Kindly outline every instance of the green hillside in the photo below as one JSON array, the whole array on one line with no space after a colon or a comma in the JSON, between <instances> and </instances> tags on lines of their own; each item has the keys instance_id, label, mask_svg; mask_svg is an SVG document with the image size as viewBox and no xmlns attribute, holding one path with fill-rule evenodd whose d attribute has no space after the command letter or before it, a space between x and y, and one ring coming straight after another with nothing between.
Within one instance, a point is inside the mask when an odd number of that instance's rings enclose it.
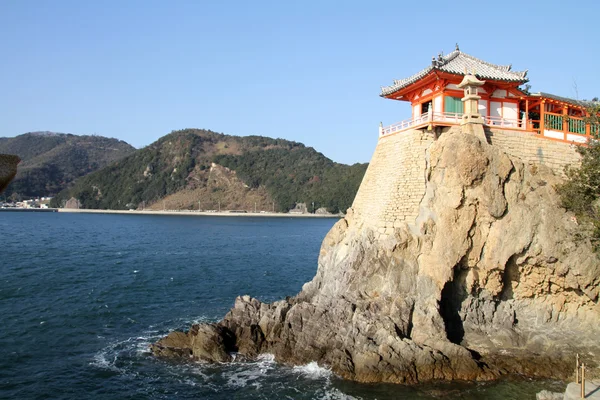
<instances>
[{"instance_id":1,"label":"green hillside","mask_svg":"<svg viewBox=\"0 0 600 400\"><path fill-rule=\"evenodd\" d=\"M105 166L135 151L132 146L120 140L98 136L83 136L46 132L35 132L21 135L11 138L0 138L0 153L17 155L22 159L15 180L6 188L5 196L27 197L48 196L53 196L67 187L73 181L78 178Z\"/></svg>"},{"instance_id":2,"label":"green hillside","mask_svg":"<svg viewBox=\"0 0 600 400\"><path fill-rule=\"evenodd\" d=\"M266 191L278 211L287 211L299 202L315 203L315 208L326 207L332 212L345 211L351 204L368 164L356 164L351 166L335 163L313 149L296 142L257 136L240 137L221 134L205 130L185 129L165 136L154 143L98 171L79 179L71 189L62 192L53 199L53 206L62 206L69 198L74 197L80 201L83 208L119 209L149 207L166 198L186 199L187 203L180 201L173 208L197 208L199 203L214 205L217 198L222 209L238 209L243 202L239 199L255 194L260 191ZM222 171L218 174L216 166L221 166L231 174L226 177ZM233 183L238 180L244 183L240 186ZM202 193L202 198L194 198L198 193ZM237 201L228 203L234 196Z\"/></svg>"}]
</instances>

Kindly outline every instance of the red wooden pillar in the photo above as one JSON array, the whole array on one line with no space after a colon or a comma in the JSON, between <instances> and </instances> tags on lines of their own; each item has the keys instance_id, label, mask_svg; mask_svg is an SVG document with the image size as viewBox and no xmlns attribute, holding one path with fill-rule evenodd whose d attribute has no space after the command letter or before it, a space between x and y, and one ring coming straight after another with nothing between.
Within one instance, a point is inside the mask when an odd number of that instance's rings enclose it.
<instances>
[{"instance_id":1,"label":"red wooden pillar","mask_svg":"<svg viewBox=\"0 0 600 400\"><path fill-rule=\"evenodd\" d=\"M522 122L525 130L531 130L528 128L533 127L533 126L529 119L529 103L528 99L525 99L525 121Z\"/></svg>"},{"instance_id":2,"label":"red wooden pillar","mask_svg":"<svg viewBox=\"0 0 600 400\"><path fill-rule=\"evenodd\" d=\"M587 111L585 111L585 118L584 116L585 124L585 134L588 140L590 139L591 135L591 130L590 113Z\"/></svg>"},{"instance_id":3,"label":"red wooden pillar","mask_svg":"<svg viewBox=\"0 0 600 400\"><path fill-rule=\"evenodd\" d=\"M544 136L545 122L545 100L542 100L541 104L540 102L540 122L539 124L540 128L540 132L541 136Z\"/></svg>"}]
</instances>

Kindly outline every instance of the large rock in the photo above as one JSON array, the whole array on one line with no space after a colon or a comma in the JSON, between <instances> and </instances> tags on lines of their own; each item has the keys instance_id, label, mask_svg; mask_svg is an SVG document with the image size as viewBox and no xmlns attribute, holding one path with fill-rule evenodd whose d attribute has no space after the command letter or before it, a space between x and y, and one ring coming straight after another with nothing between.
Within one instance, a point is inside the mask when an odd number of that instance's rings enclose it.
<instances>
[{"instance_id":1,"label":"large rock","mask_svg":"<svg viewBox=\"0 0 600 400\"><path fill-rule=\"evenodd\" d=\"M21 160L18 156L14 155L4 154L0 154L0 193L2 193L15 176L17 172L17 166Z\"/></svg>"},{"instance_id":2,"label":"large rock","mask_svg":"<svg viewBox=\"0 0 600 400\"><path fill-rule=\"evenodd\" d=\"M230 352L234 350L234 340L230 333L224 328L220 326L212 324L194 324L187 333L177 332L173 332L156 343L150 346L154 354L167 357L177 357L186 358L194 361L217 362L225 362L231 360Z\"/></svg>"},{"instance_id":3,"label":"large rock","mask_svg":"<svg viewBox=\"0 0 600 400\"><path fill-rule=\"evenodd\" d=\"M523 164L519 159L508 156L475 135L445 133L427 149L426 184L415 223L399 223L384 235L356 210L352 210L330 230L321 247L317 274L296 297L267 305L247 296L237 298L234 307L218 325L236 341L232 349L250 358L268 351L281 363L302 364L314 361L329 366L340 376L364 382L412 383L435 380L489 380L510 372L531 376L564 378L571 375L575 351L590 354L588 362L597 363L600 356L599 259L571 216L560 207L555 187L562 180L544 166Z\"/></svg>"}]
</instances>

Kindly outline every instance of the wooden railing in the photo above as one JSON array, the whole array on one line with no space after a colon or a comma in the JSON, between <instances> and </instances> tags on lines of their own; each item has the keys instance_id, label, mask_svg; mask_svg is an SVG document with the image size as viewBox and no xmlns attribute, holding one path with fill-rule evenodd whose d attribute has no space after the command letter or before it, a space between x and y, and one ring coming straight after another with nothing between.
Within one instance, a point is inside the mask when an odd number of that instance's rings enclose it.
<instances>
[{"instance_id":1,"label":"wooden railing","mask_svg":"<svg viewBox=\"0 0 600 400\"><path fill-rule=\"evenodd\" d=\"M523 120L519 119L515 119L505 118L497 116L483 116L484 123L488 125L498 127L513 128L517 128L526 129L523 125Z\"/></svg>"},{"instance_id":2,"label":"wooden railing","mask_svg":"<svg viewBox=\"0 0 600 400\"><path fill-rule=\"evenodd\" d=\"M546 113L545 112L544 119L544 124L545 128L550 130L561 131L563 130L563 126L564 116L560 114Z\"/></svg>"},{"instance_id":3,"label":"wooden railing","mask_svg":"<svg viewBox=\"0 0 600 400\"><path fill-rule=\"evenodd\" d=\"M586 118L580 117L576 117L563 114L549 113L548 112L544 114L543 122L544 132L538 132L543 136L549 137L567 142L571 142L584 143L591 138L600 138L600 125L596 123L591 123ZM560 138L555 136L563 134ZM547 132L549 131L554 131L555 133Z\"/></svg>"},{"instance_id":4,"label":"wooden railing","mask_svg":"<svg viewBox=\"0 0 600 400\"><path fill-rule=\"evenodd\" d=\"M434 113L434 120L436 121L440 121L454 123L459 124L462 119L463 113L448 112L445 112L441 113Z\"/></svg>"},{"instance_id":5,"label":"wooden railing","mask_svg":"<svg viewBox=\"0 0 600 400\"><path fill-rule=\"evenodd\" d=\"M543 121L526 119L513 119L496 116L483 116L484 123L490 127L514 129L533 132L543 137L548 137L569 142L575 140L571 137L567 138L567 134L572 134L597 138L600 138L600 124L588 124L584 118L567 116L562 114L546 113L544 116ZM456 125L460 123L462 119L462 113L436 112L430 112L423 114L416 118L408 119L386 127L380 127L380 137L399 132L431 125ZM546 135L541 130L542 121L545 130L551 130L564 133L564 138L558 138ZM576 142L583 143L583 139L579 140L575 139Z\"/></svg>"},{"instance_id":6,"label":"wooden railing","mask_svg":"<svg viewBox=\"0 0 600 400\"><path fill-rule=\"evenodd\" d=\"M429 112L423 114L416 118L404 120L386 127L381 128L380 135L383 136L413 128L424 126L434 122L438 122L453 124L458 124L462 117L462 113L452 113L446 112L442 113L436 112Z\"/></svg>"},{"instance_id":7,"label":"wooden railing","mask_svg":"<svg viewBox=\"0 0 600 400\"><path fill-rule=\"evenodd\" d=\"M414 119L408 119L391 125L383 128L381 132L380 131L380 136L382 136L398 132L403 131L416 126L428 123L429 119L429 113L426 113Z\"/></svg>"},{"instance_id":8,"label":"wooden railing","mask_svg":"<svg viewBox=\"0 0 600 400\"><path fill-rule=\"evenodd\" d=\"M585 135L586 133L586 121L582 118L573 117L569 117L567 121L568 125L568 131L572 133L580 134L581 135Z\"/></svg>"}]
</instances>

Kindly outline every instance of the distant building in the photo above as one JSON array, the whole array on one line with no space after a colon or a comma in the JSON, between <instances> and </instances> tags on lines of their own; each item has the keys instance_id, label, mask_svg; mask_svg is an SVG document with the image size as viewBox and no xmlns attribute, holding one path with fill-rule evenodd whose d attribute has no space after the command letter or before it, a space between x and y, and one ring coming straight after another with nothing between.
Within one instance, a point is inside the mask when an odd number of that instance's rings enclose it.
<instances>
[{"instance_id":1,"label":"distant building","mask_svg":"<svg viewBox=\"0 0 600 400\"><path fill-rule=\"evenodd\" d=\"M289 210L289 213L294 214L305 214L308 212L307 205L304 203L296 203L295 208Z\"/></svg>"},{"instance_id":2,"label":"distant building","mask_svg":"<svg viewBox=\"0 0 600 400\"><path fill-rule=\"evenodd\" d=\"M433 58L430 65L410 77L394 81L393 85L382 88L380 96L388 99L411 102L412 114L411 118L392 125L380 128L380 137L404 130L438 126L450 126L460 124L463 113L463 90L458 86L466 75L471 74L485 82L478 90L478 110L485 126L532 133L544 138L566 142L585 143L591 137L597 137L600 132L599 125L586 123L588 107L597 103L577 100L541 92L533 94L528 93L519 87L527 82L527 71L512 71L511 65L496 65L479 59L460 51L457 45L455 50L446 56L440 55Z\"/></svg>"},{"instance_id":3,"label":"distant building","mask_svg":"<svg viewBox=\"0 0 600 400\"><path fill-rule=\"evenodd\" d=\"M69 209L77 209L81 208L81 205L78 199L77 199L73 197L66 202L64 208Z\"/></svg>"}]
</instances>

